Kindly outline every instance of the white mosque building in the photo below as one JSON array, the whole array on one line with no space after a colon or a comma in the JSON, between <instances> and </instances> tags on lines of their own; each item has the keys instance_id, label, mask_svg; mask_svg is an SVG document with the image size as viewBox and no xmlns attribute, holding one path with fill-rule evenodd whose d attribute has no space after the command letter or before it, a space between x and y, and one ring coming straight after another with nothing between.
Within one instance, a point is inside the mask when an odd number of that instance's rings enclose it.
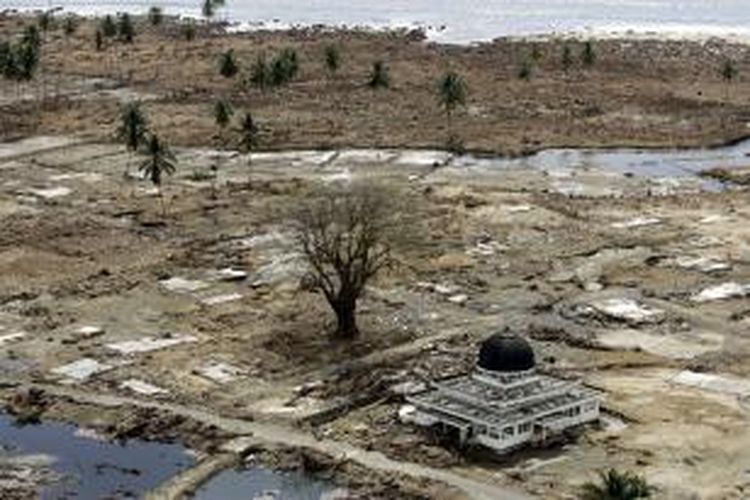
<instances>
[{"instance_id":1,"label":"white mosque building","mask_svg":"<svg viewBox=\"0 0 750 500\"><path fill-rule=\"evenodd\" d=\"M439 430L454 435L462 445L478 444L502 454L526 445L538 445L568 430L599 419L599 402L598 394L581 386L579 382L559 379L536 372L534 353L528 342L516 335L496 334L485 340L481 345L476 368L468 375L431 382L426 390L407 397L407 404L399 411L403 421Z\"/></svg>"}]
</instances>

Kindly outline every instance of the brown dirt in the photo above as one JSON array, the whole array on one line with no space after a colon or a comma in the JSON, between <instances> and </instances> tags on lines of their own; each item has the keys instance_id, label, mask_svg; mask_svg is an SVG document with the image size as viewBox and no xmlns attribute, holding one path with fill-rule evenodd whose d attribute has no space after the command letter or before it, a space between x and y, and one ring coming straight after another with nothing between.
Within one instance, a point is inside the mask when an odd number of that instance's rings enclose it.
<instances>
[{"instance_id":1,"label":"brown dirt","mask_svg":"<svg viewBox=\"0 0 750 500\"><path fill-rule=\"evenodd\" d=\"M251 110L264 128L261 148L270 149L376 146L443 147L450 132L436 99L436 79L450 67L465 76L470 88L467 106L455 115L454 128L469 150L517 154L554 146L613 146L676 147L720 144L747 135L750 93L743 81L742 70L750 64L748 48L717 41L695 42L611 40L596 42L597 64L584 69L578 58L583 44L574 40L527 41L503 40L471 47L453 47L418 41L404 33L322 32L311 30L230 35L202 33L194 42L180 41L172 24L157 30L139 23L137 41L131 46L114 44L98 54L93 47L93 26L89 21L69 40L58 31L50 33L43 54L47 87L85 85L86 78L120 79L138 93L157 97L146 105L154 128L176 145L233 145L237 135L230 131L220 133L213 121L213 102L221 96L230 99L237 111ZM73 100L50 100L40 111L33 104L3 106L4 136L22 133L73 133L110 138L116 126L118 97L98 97ZM240 84L258 54L271 55L288 46L300 53L301 73L291 85L264 93ZM365 84L373 60L383 59L391 69L393 88L373 92ZM222 78L217 71L218 54L232 47L240 60L241 75L233 79ZM341 47L344 62L339 75L329 79L322 64L324 47L332 42ZM727 85L718 73L727 57L735 60L740 70L739 82ZM536 50L539 55L531 81L518 79L518 66ZM27 19L0 18L0 37L18 32ZM577 62L568 72L563 71L560 60L564 43L570 45Z\"/></svg>"}]
</instances>

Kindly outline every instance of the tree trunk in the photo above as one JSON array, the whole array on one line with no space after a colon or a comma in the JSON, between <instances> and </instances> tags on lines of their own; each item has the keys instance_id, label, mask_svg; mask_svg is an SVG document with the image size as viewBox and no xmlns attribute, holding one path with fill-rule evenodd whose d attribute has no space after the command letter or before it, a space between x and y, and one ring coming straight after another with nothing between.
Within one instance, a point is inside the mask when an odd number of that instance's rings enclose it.
<instances>
[{"instance_id":1,"label":"tree trunk","mask_svg":"<svg viewBox=\"0 0 750 500\"><path fill-rule=\"evenodd\" d=\"M158 196L159 198L162 211L162 217L166 219L167 211L166 204L161 186L160 184L158 187Z\"/></svg>"},{"instance_id":2,"label":"tree trunk","mask_svg":"<svg viewBox=\"0 0 750 500\"><path fill-rule=\"evenodd\" d=\"M334 336L341 339L354 339L359 333L356 321L356 301L349 299L338 300L338 302L334 307L334 309L337 319L337 329Z\"/></svg>"}]
</instances>

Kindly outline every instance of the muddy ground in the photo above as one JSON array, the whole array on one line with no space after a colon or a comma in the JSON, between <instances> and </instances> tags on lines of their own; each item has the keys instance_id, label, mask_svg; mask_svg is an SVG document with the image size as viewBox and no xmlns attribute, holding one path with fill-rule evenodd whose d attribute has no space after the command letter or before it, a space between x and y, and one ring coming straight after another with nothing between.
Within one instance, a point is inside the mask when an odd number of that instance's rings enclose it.
<instances>
[{"instance_id":1,"label":"muddy ground","mask_svg":"<svg viewBox=\"0 0 750 500\"><path fill-rule=\"evenodd\" d=\"M574 40L502 41L470 47L445 46L425 42L416 34L307 30L228 35L199 27L197 38L189 42L180 38L180 29L172 20L155 29L140 19L134 45L108 42L100 53L94 49L94 23L82 21L76 34L66 37L59 27L44 35L42 71L36 82L26 85L3 84L1 135L7 137L21 133L74 134L101 139L111 136L116 125L118 102L139 97L145 100L155 128L174 144L231 147L236 141L236 133L218 130L213 120L213 106L218 98L230 99L238 113L249 109L264 128L262 148L395 147L443 147L452 132L457 134L467 149L517 154L552 146L682 146L719 144L747 135L750 96L743 72L750 62L747 47L718 41L700 42L608 40L595 43L596 63L588 68L582 62L583 43ZM299 55L300 73L290 85L263 92L244 83L256 58L264 53L269 59L285 48L293 48ZM458 109L450 124L435 98L437 78L450 68L465 76L469 89L467 106ZM373 61L382 59L390 68L392 88L375 92L366 86ZM236 52L241 72L232 79L218 74L218 54L231 48ZM324 67L324 48L333 43L341 49L341 70L332 78ZM0 38L12 37L34 18L0 17ZM739 72L734 82L726 83L719 74L726 60L733 60ZM524 61L532 62L532 78L527 81L517 77ZM562 65L563 45L570 46L573 62L567 71ZM21 105L16 97L27 98Z\"/></svg>"},{"instance_id":2,"label":"muddy ground","mask_svg":"<svg viewBox=\"0 0 750 500\"><path fill-rule=\"evenodd\" d=\"M30 139L3 146L1 320L4 377L15 382L71 385L93 393L116 394L210 409L218 415L263 421L285 421L319 436L382 451L390 457L453 470L488 484L510 485L547 498L568 496L604 466L617 466L644 474L669 497L742 498L747 489L748 303L743 296L750 281L747 192L737 188L715 193L696 192L695 179L676 180L674 195L648 196L652 179L611 174L588 166L565 181L579 184L582 196L561 195L559 172L468 169L440 152L356 151L240 155L194 149L179 150L179 173L165 185L169 214L163 218L155 191L144 181L122 175L133 160L119 145L81 143L59 137ZM397 420L396 385L469 370L479 341L487 335L507 327L532 339L542 369L582 380L601 391L611 417L562 448L524 454L499 462L456 452ZM310 187L350 179L378 179L400 187L420 211L420 240L400 257L403 265L374 281L359 309L363 335L352 344L333 342L327 334L333 323L323 299L300 286L304 266L295 250L289 213ZM219 165L217 181L204 180L212 165ZM221 274L227 267L247 274ZM623 192L612 197L612 184Z\"/></svg>"},{"instance_id":3,"label":"muddy ground","mask_svg":"<svg viewBox=\"0 0 750 500\"><path fill-rule=\"evenodd\" d=\"M539 45L543 55L539 75L528 83L516 79L513 60L530 46L510 41L470 48L439 47L393 35L292 33L216 36L201 34L196 41L175 43L163 33L143 35L121 65L134 64L133 82L112 92L89 92L90 78L113 78L104 62L114 54L91 52L90 27L84 25L72 41L51 34L45 66L84 95L38 108L35 102L18 103L12 85L0 91L6 135L26 139L0 144L0 369L9 400L19 384L67 388L78 393L132 397L258 422L280 422L317 437L383 453L392 459L421 464L498 488L509 487L545 498L570 498L601 469L612 466L644 474L664 498L746 498L750 491L749 426L750 241L748 191L738 186L704 193L700 177L654 179L582 165L572 169L489 169L477 158L453 158L440 151L337 149L244 155L210 148L231 143L231 132L219 137L209 114L216 95L230 94L239 107L250 107L265 126L265 148L293 148L343 145L424 147L441 144L446 128L435 104L434 80L443 67L461 67L471 86L470 105L454 118L471 149L514 152L550 145L683 145L722 142L745 134L746 88L722 83L715 68L728 52L744 61L746 48L720 44L602 41L598 65L564 76L557 66L558 41ZM530 338L542 369L601 390L606 418L572 442L546 450L531 450L500 461L477 453L461 454L397 420L399 384L470 370L479 340L506 328ZM360 306L361 337L350 343L330 339L332 319L322 298L300 286L305 267L295 247L290 215L306 192L322 183L377 180L396 185L419 211L418 242L399 255L400 265L371 284ZM133 174L137 159L109 141L120 100L136 94L158 96L145 105L158 130L180 147L178 173L164 186L169 215L163 217L155 188ZM260 50L292 45L302 52L302 74L290 87L265 94L241 91L215 74L216 52L232 45L245 62ZM52 404L49 416L114 429L135 410ZM376 96L361 84L374 57L389 60L395 87ZM335 82L324 77L319 53L332 36L341 41L347 61ZM174 436L207 453L234 433L220 429L206 440L200 426ZM160 52L175 66L146 75ZM4 18L2 30L19 25L16 19Z\"/></svg>"}]
</instances>

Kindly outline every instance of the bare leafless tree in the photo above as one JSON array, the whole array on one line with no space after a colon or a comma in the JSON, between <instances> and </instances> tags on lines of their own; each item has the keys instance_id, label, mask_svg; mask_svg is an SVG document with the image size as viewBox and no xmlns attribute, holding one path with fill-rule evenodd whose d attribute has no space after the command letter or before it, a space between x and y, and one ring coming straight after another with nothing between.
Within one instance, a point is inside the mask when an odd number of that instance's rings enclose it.
<instances>
[{"instance_id":1,"label":"bare leafless tree","mask_svg":"<svg viewBox=\"0 0 750 500\"><path fill-rule=\"evenodd\" d=\"M380 272L394 263L393 251L396 245L406 242L401 236L407 219L397 192L382 185L369 183L326 188L313 194L302 206L295 217L298 245L309 266L309 282L312 287L324 295L336 316L337 321L336 338L353 339L359 332L356 319L357 302L363 293L368 282Z\"/></svg>"}]
</instances>

